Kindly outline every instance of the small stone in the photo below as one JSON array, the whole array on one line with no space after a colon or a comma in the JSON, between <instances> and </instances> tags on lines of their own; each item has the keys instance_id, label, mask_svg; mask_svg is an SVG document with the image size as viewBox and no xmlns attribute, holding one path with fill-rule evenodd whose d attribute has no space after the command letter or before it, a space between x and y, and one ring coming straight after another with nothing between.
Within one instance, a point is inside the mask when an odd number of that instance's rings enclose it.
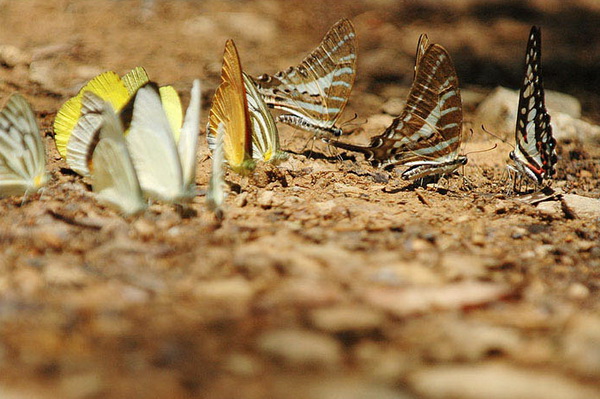
<instances>
[{"instance_id":1,"label":"small stone","mask_svg":"<svg viewBox=\"0 0 600 399\"><path fill-rule=\"evenodd\" d=\"M600 200L594 198L586 197L574 194L563 194L563 205L568 208L570 212L577 216L579 218L600 219Z\"/></svg>"},{"instance_id":2,"label":"small stone","mask_svg":"<svg viewBox=\"0 0 600 399\"><path fill-rule=\"evenodd\" d=\"M258 347L264 354L275 358L291 367L335 369L341 364L342 350L340 344L333 338L327 335L319 334L302 330L276 330L265 333L259 337L257 343Z\"/></svg>"},{"instance_id":3,"label":"small stone","mask_svg":"<svg viewBox=\"0 0 600 399\"><path fill-rule=\"evenodd\" d=\"M280 197L273 191L268 190L261 193L258 197L257 201L258 205L264 209L268 209L274 207L280 206L284 203L281 197Z\"/></svg>"},{"instance_id":4,"label":"small stone","mask_svg":"<svg viewBox=\"0 0 600 399\"><path fill-rule=\"evenodd\" d=\"M310 317L312 322L315 327L321 330L334 333L346 332L350 331L357 332L371 331L381 326L385 319L382 313L370 308L354 306L342 306L344 307L318 309L312 312Z\"/></svg>"},{"instance_id":5,"label":"small stone","mask_svg":"<svg viewBox=\"0 0 600 399\"><path fill-rule=\"evenodd\" d=\"M12 68L18 65L29 64L31 61L31 55L25 52L14 46L10 45L0 45L0 64L5 65L10 68Z\"/></svg>"},{"instance_id":6,"label":"small stone","mask_svg":"<svg viewBox=\"0 0 600 399\"><path fill-rule=\"evenodd\" d=\"M588 297L590 293L590 290L584 285L580 283L574 283L569 286L568 290L568 294L570 298L575 299L584 299Z\"/></svg>"},{"instance_id":7,"label":"small stone","mask_svg":"<svg viewBox=\"0 0 600 399\"><path fill-rule=\"evenodd\" d=\"M397 116L403 111L405 105L405 101L404 101L399 98L391 98L385 102L382 106L382 111L388 115Z\"/></svg>"},{"instance_id":8,"label":"small stone","mask_svg":"<svg viewBox=\"0 0 600 399\"><path fill-rule=\"evenodd\" d=\"M241 193L235 197L235 205L239 207L243 207L246 206L248 202L247 198L248 196L248 192L243 192Z\"/></svg>"}]
</instances>

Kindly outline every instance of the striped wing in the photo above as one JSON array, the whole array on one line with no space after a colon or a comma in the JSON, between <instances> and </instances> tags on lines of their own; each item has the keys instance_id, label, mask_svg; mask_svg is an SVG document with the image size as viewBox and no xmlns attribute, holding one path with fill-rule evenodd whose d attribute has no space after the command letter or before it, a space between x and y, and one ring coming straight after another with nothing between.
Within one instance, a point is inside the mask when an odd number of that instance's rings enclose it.
<instances>
[{"instance_id":1,"label":"striped wing","mask_svg":"<svg viewBox=\"0 0 600 399\"><path fill-rule=\"evenodd\" d=\"M525 62L525 77L520 92L515 139L516 143L515 150L509 154L518 170L539 184L546 178L551 178L555 172L554 167L557 161L556 148L556 141L553 136L550 121L550 117L545 108L544 92L541 74L541 30L534 26L531 30L527 47Z\"/></svg>"},{"instance_id":2,"label":"striped wing","mask_svg":"<svg viewBox=\"0 0 600 399\"><path fill-rule=\"evenodd\" d=\"M288 158L288 154L280 150L279 137L277 127L273 118L265 103L256 88L251 78L243 72L244 85L247 96L248 111L252 130L252 147L253 151L252 158L256 160L260 160L276 164Z\"/></svg>"},{"instance_id":3,"label":"striped wing","mask_svg":"<svg viewBox=\"0 0 600 399\"><path fill-rule=\"evenodd\" d=\"M289 112L297 118L281 118L281 120L313 132L320 134L326 133L341 134L341 129L335 126L348 100L354 82L356 70L356 35L352 23L346 19L342 19L335 24L325 36L320 45L297 66L284 71L279 72L273 76L269 75L262 75L256 79L258 89L269 106Z\"/></svg>"},{"instance_id":4,"label":"striped wing","mask_svg":"<svg viewBox=\"0 0 600 399\"><path fill-rule=\"evenodd\" d=\"M17 195L36 191L48 182L48 177L45 171L46 159L44 147L34 115L30 105L20 94L13 94L4 108L0 113L0 196Z\"/></svg>"},{"instance_id":5,"label":"striped wing","mask_svg":"<svg viewBox=\"0 0 600 399\"><path fill-rule=\"evenodd\" d=\"M223 144L224 154L228 164L236 173L245 173L254 168L254 163L252 159L252 135L251 124L248 112L248 106L240 60L233 40L228 40L225 47L221 79L221 83L215 92L209 115L209 121L207 131L208 148L215 149L218 127L222 123L225 129Z\"/></svg>"},{"instance_id":6,"label":"striped wing","mask_svg":"<svg viewBox=\"0 0 600 399\"><path fill-rule=\"evenodd\" d=\"M400 164L422 161L439 163L452 162L459 159L458 155L462 126L462 106L457 75L450 57L446 50L440 45L430 44L417 61L415 78L404 109L401 115L395 119L382 135L373 138L369 146L364 147L331 140L327 140L337 147L364 153L367 158L377 165Z\"/></svg>"}]
</instances>

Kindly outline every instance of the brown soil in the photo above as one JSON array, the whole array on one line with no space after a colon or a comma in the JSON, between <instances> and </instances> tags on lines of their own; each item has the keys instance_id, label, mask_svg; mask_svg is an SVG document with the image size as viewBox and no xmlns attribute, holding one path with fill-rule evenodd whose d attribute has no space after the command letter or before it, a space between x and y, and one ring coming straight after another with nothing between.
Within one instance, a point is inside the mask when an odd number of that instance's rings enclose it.
<instances>
[{"instance_id":1,"label":"brown soil","mask_svg":"<svg viewBox=\"0 0 600 399\"><path fill-rule=\"evenodd\" d=\"M598 15L592 2L488 2L302 1L29 1L0 2L0 44L10 44L34 59L11 61L4 54L0 71L0 92L3 99L18 90L33 103L44 133L52 181L44 191L27 198L0 199L0 398L303 398L600 397L600 224L596 221L520 203L507 194L502 175L510 146L501 143L496 150L473 154L461 174L424 188L406 183L395 174L374 169L359 156L340 159L322 143L284 126L280 130L283 147L295 154L278 169L262 166L249 179L228 175L231 187L222 224L204 208L204 196L198 196L187 211L155 204L141 217L124 218L96 202L86 181L67 170L54 147L51 125L57 108L89 78L108 68L121 73L142 64L159 84L174 84L187 104L192 78L203 79L204 119L218 81L224 40L235 38L245 68L250 74L272 73L297 63L337 19L348 16L355 22L360 44L358 77L346 115L359 114L358 123L377 113L388 98L405 96L412 74L414 47L421 32L450 49L465 89L465 119L470 121L476 102L496 84L519 86L525 42L531 23L544 25L546 86L581 98L586 118L600 123L597 91ZM572 142L559 144L560 158L555 186L568 192L600 198L599 147ZM202 131L197 180L200 189L206 188L210 163ZM462 152L491 147L495 139L477 130ZM364 142L381 129L369 122L347 141ZM494 381L505 384L494 392ZM528 381L540 381L533 390Z\"/></svg>"}]
</instances>

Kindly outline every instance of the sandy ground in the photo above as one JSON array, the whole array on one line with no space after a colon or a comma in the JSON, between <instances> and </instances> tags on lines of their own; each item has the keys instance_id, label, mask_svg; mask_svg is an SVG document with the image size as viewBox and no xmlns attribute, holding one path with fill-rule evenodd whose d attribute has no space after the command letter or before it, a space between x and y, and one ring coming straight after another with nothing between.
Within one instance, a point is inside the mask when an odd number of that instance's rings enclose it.
<instances>
[{"instance_id":1,"label":"sandy ground","mask_svg":"<svg viewBox=\"0 0 600 399\"><path fill-rule=\"evenodd\" d=\"M108 69L123 73L141 64L159 84L174 84L187 104L192 78L203 81L203 122L219 77L224 40L235 38L245 68L250 74L273 73L296 63L317 44L330 25L343 16L355 22L360 45L358 78L345 117L358 113L358 132L343 139L364 143L392 120L381 109L391 101L404 100L411 79L415 44L421 32L447 47L454 58L463 87L466 120L478 127L472 111L496 83L518 88L526 39L531 23L544 25L545 86L580 98L586 120L600 122L597 89L599 11L593 2L528 1L517 6L502 2L398 2L381 0L350 2L294 1L51 1L0 1L0 44L14 46L0 50L0 93L3 99L18 90L33 103L44 135L52 180L46 190L27 198L0 199L0 398L316 398L599 398L600 390L600 223L592 218L574 217L555 200L542 209L516 201L501 178L510 146L500 142L496 150L471 154L464 170L436 186L416 187L349 154L340 157L308 134L281 127L282 146L294 155L278 168L262 166L248 179L228 174L231 189L222 223L205 210L203 196L197 196L187 211L155 203L140 217L125 218L95 202L88 182L68 170L54 147L51 125L57 108L91 76ZM559 143L560 162L554 186L568 193L600 198L599 145L572 141ZM491 147L499 141L477 129L466 138L462 153ZM205 190L210 164L202 130L197 185Z\"/></svg>"}]
</instances>

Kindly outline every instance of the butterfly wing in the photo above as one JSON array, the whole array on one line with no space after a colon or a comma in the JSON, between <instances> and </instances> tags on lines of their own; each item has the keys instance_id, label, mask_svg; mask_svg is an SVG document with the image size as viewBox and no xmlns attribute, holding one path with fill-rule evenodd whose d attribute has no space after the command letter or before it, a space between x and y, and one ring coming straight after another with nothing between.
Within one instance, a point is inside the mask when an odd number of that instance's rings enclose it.
<instances>
[{"instance_id":1,"label":"butterfly wing","mask_svg":"<svg viewBox=\"0 0 600 399\"><path fill-rule=\"evenodd\" d=\"M277 163L288 158L288 154L280 150L279 136L276 124L272 116L250 77L243 72L244 84L247 96L248 109L252 131L253 153L252 157L257 160L261 160L265 162Z\"/></svg>"},{"instance_id":2,"label":"butterfly wing","mask_svg":"<svg viewBox=\"0 0 600 399\"><path fill-rule=\"evenodd\" d=\"M257 86L259 91L270 106L284 110L306 121L307 125L326 130L333 127L339 118L348 100L354 82L356 71L356 35L352 23L346 19L342 19L335 24L324 37L320 45L297 66L284 71L279 72L273 76L263 75L257 78Z\"/></svg>"},{"instance_id":3,"label":"butterfly wing","mask_svg":"<svg viewBox=\"0 0 600 399\"><path fill-rule=\"evenodd\" d=\"M235 44L232 40L228 40L225 47L221 79L221 83L215 92L209 115L209 121L207 131L207 141L212 151L216 146L216 142L218 126L222 123L225 128L223 143L225 158L229 166L237 173L246 173L254 167L252 159L252 134L248 111L248 106L242 73L241 65Z\"/></svg>"},{"instance_id":4,"label":"butterfly wing","mask_svg":"<svg viewBox=\"0 0 600 399\"><path fill-rule=\"evenodd\" d=\"M167 117L163 109L157 86L153 83L149 83L140 88L136 94L133 106L133 114L129 131L126 136L127 146L140 182L143 191L148 197L169 202L178 201L184 196L183 178L180 160Z\"/></svg>"},{"instance_id":5,"label":"butterfly wing","mask_svg":"<svg viewBox=\"0 0 600 399\"><path fill-rule=\"evenodd\" d=\"M553 136L550 121L550 117L546 110L541 72L541 30L534 26L531 30L528 42L525 60L526 69L523 84L520 91L515 139L516 143L515 150L511 153L511 157L515 162L520 170L524 171L526 175L539 184L546 178L550 178L554 173L554 166L557 160L556 149L556 141Z\"/></svg>"},{"instance_id":6,"label":"butterfly wing","mask_svg":"<svg viewBox=\"0 0 600 399\"><path fill-rule=\"evenodd\" d=\"M189 103L179 140L177 144L178 151L181 162L183 175L183 181L187 191L193 193L195 188L196 166L196 159L198 139L200 119L201 95L200 80L194 80Z\"/></svg>"},{"instance_id":7,"label":"butterfly wing","mask_svg":"<svg viewBox=\"0 0 600 399\"><path fill-rule=\"evenodd\" d=\"M123 76L121 79L127 90L130 96L134 95L138 89L150 81L149 77L144 67L137 67L132 70Z\"/></svg>"},{"instance_id":8,"label":"butterfly wing","mask_svg":"<svg viewBox=\"0 0 600 399\"><path fill-rule=\"evenodd\" d=\"M182 129L183 113L180 98L176 90L171 86L161 86L159 92L163 108L167 116L175 142L178 142L180 138L180 130Z\"/></svg>"},{"instance_id":9,"label":"butterfly wing","mask_svg":"<svg viewBox=\"0 0 600 399\"><path fill-rule=\"evenodd\" d=\"M212 153L212 166L211 175L206 195L206 203L209 210L213 211L218 218L222 220L223 214L222 206L226 196L224 174L224 167L225 159L224 155L223 144L225 133L225 128L223 123L218 125L217 131L216 144L213 152Z\"/></svg>"},{"instance_id":10,"label":"butterfly wing","mask_svg":"<svg viewBox=\"0 0 600 399\"><path fill-rule=\"evenodd\" d=\"M120 110L128 101L130 97L130 93L121 79L115 72L109 71L97 76L85 85L76 96L70 99L62 105L57 114L54 122L55 142L58 151L63 158L67 158L67 147L71 134L81 115L83 94L87 91L91 91L102 99L109 102L114 110Z\"/></svg>"},{"instance_id":11,"label":"butterfly wing","mask_svg":"<svg viewBox=\"0 0 600 399\"><path fill-rule=\"evenodd\" d=\"M369 146L358 146L331 140L327 141L337 147L364 153L369 160L378 165L405 163L421 160L444 162L457 158L462 126L462 106L457 75L449 54L441 45L430 44L417 63L415 78L404 109L401 115L395 119L382 135L373 138Z\"/></svg>"},{"instance_id":12,"label":"butterfly wing","mask_svg":"<svg viewBox=\"0 0 600 399\"><path fill-rule=\"evenodd\" d=\"M127 215L138 213L145 209L147 204L143 197L141 187L123 136L123 128L110 104L103 103L101 115L102 121L100 135L100 139L93 152L93 162L95 166L92 175L92 187L100 201L111 205ZM99 102L101 99L96 98Z\"/></svg>"},{"instance_id":13,"label":"butterfly wing","mask_svg":"<svg viewBox=\"0 0 600 399\"><path fill-rule=\"evenodd\" d=\"M46 159L44 147L34 115L30 105L20 94L13 94L0 114L0 196L15 195L36 191L49 180L45 170Z\"/></svg>"},{"instance_id":14,"label":"butterfly wing","mask_svg":"<svg viewBox=\"0 0 600 399\"><path fill-rule=\"evenodd\" d=\"M83 176L89 176L92 165L92 155L99 139L100 130L103 122L103 117L102 115L105 101L89 90L83 94L81 101L81 115L73 129L69 140L67 144L66 161L70 168L77 173Z\"/></svg>"}]
</instances>

